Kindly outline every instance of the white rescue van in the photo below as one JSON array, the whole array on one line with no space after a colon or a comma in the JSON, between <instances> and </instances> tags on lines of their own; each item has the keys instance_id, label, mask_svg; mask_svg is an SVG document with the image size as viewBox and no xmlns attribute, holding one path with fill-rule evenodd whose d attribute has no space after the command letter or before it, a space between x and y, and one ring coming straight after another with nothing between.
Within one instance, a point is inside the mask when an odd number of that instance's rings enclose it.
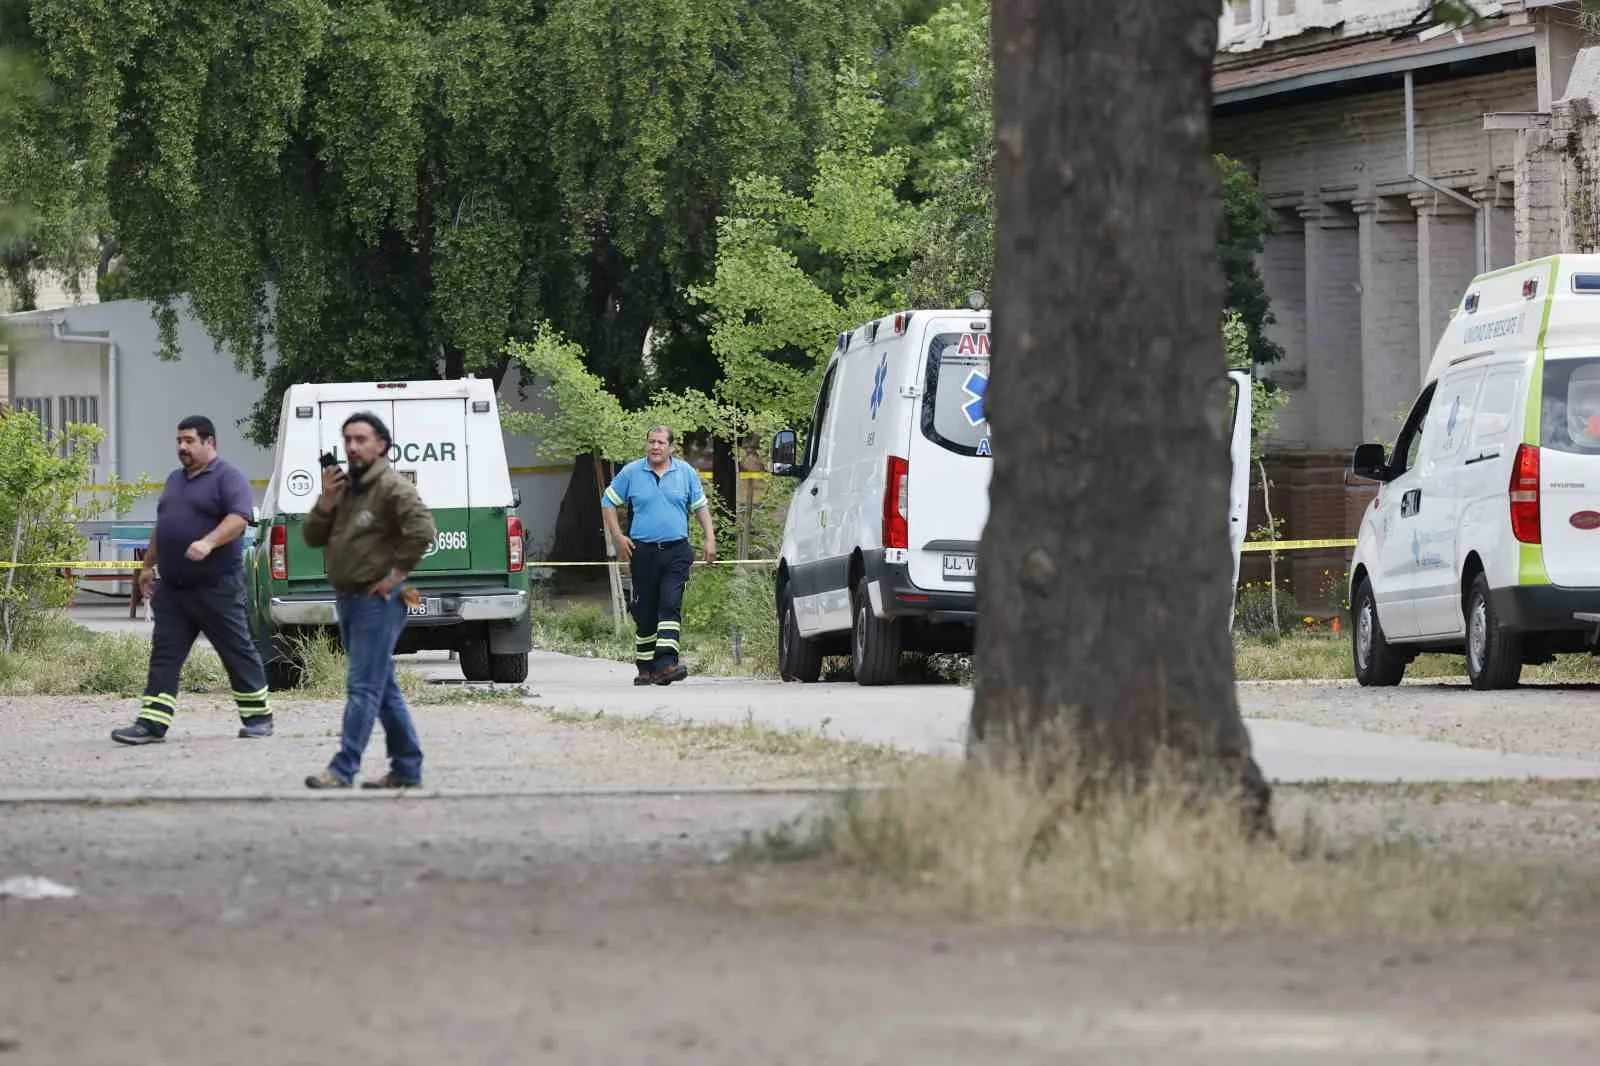
<instances>
[{"instance_id":1,"label":"white rescue van","mask_svg":"<svg viewBox=\"0 0 1600 1066\"><path fill-rule=\"evenodd\" d=\"M775 589L780 628L779 671L784 680L815 682L825 655L850 655L857 683L875 685L895 682L902 652L969 652L973 649L979 542L987 519L992 450L985 402L992 352L991 311L919 310L888 315L842 335L825 371L803 456L792 429L776 434L772 451L773 474L799 479L786 519ZM1229 506L1236 586L1245 529L1249 468L1251 398L1248 372L1229 374L1229 438L1234 467Z\"/></svg>"},{"instance_id":2,"label":"white rescue van","mask_svg":"<svg viewBox=\"0 0 1600 1066\"><path fill-rule=\"evenodd\" d=\"M1419 393L1390 453L1380 444L1364 444L1353 454L1354 473L1384 483L1363 516L1349 576L1355 674L1362 685L1398 685L1410 661L1421 652L1463 653L1472 687L1493 690L1517 685L1523 666L1591 647L1600 600L1600 255L1564 255L1525 263L1473 279L1437 347Z\"/></svg>"}]
</instances>

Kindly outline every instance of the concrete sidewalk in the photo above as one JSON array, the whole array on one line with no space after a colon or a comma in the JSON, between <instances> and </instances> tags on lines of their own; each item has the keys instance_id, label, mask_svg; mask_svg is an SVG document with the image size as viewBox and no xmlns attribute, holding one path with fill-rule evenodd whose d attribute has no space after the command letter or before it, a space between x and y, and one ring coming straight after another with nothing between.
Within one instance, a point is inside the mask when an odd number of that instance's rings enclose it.
<instances>
[{"instance_id":1,"label":"concrete sidewalk","mask_svg":"<svg viewBox=\"0 0 1600 1066\"><path fill-rule=\"evenodd\" d=\"M803 685L745 679L698 677L667 687L633 687L631 665L534 652L527 686L533 702L559 710L609 713L707 723L736 723L751 719L776 728L818 730L835 737L893 745L907 750L955 757L963 754L971 691L957 686L901 686L866 688L850 683ZM1370 782L1553 778L1600 778L1600 761L1520 755L1365 730L1325 728L1291 722L1246 717L1257 759L1269 778L1286 783L1329 779ZM416 665L441 678L450 676L452 664L419 657ZM1242 696L1247 715L1253 695L1270 688L1250 685ZM1284 686L1283 693L1305 686Z\"/></svg>"}]
</instances>

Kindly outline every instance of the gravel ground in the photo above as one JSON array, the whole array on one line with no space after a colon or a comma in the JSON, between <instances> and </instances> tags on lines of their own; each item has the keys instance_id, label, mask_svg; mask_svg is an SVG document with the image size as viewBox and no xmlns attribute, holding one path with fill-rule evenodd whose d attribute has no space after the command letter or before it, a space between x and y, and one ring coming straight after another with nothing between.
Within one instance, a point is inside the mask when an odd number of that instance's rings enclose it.
<instances>
[{"instance_id":1,"label":"gravel ground","mask_svg":"<svg viewBox=\"0 0 1600 1066\"><path fill-rule=\"evenodd\" d=\"M235 740L232 710L213 701L188 701L168 744L133 750L112 746L106 732L131 716L128 700L0 700L0 793L53 794L71 802L0 802L0 878L37 874L78 889L76 899L0 902L0 1064L209 1066L217 1061L414 1063L893 1064L1051 1063L1280 1066L1414 1063L1588 1065L1600 1057L1600 930L1586 925L1421 948L1360 941L1308 942L1302 938L1130 938L882 923L750 909L723 857L746 835L807 809L806 783L829 778L827 758L670 743L656 732L562 724L526 706L483 704L418 708L430 794L313 796L299 782L333 752L338 704L282 703L277 736L263 743ZM1568 795L1346 791L1335 798L1284 789L1280 814L1293 819L1312 803L1342 831L1411 831L1452 846L1489 847L1539 858L1586 856L1595 844L1600 789ZM1492 715L1522 727L1508 751L1600 754L1600 734L1578 732L1584 692L1520 692L1498 697L1499 713L1470 692L1421 685L1381 694L1340 687L1256 686L1243 694L1300 720L1379 728L1484 728ZM380 732L365 769L382 773Z\"/></svg>"},{"instance_id":2,"label":"gravel ground","mask_svg":"<svg viewBox=\"0 0 1600 1066\"><path fill-rule=\"evenodd\" d=\"M1521 754L1592 759L1600 757L1600 686L1527 686L1504 692L1475 692L1463 682L1420 681L1388 689L1363 689L1353 682L1248 682L1239 684L1240 705L1245 716L1289 720L1314 725L1398 733L1468 746Z\"/></svg>"},{"instance_id":3,"label":"gravel ground","mask_svg":"<svg viewBox=\"0 0 1600 1066\"><path fill-rule=\"evenodd\" d=\"M836 919L753 912L733 904L712 859L746 826L788 815L794 799L688 795L681 798L422 799L389 803L238 803L9 807L0 847L0 869L30 868L80 888L78 899L0 905L0 1060L30 1066L202 1065L220 1061L425 1063L884 1064L1058 1063L1273 1064L1590 1064L1600 1050L1600 935L1590 931L1418 949L1364 942L1316 943L1285 939L1121 938L847 923Z\"/></svg>"},{"instance_id":4,"label":"gravel ground","mask_svg":"<svg viewBox=\"0 0 1600 1066\"><path fill-rule=\"evenodd\" d=\"M109 731L130 722L135 711L131 701L97 697L0 699L0 793L73 792L147 796L152 793L253 794L304 794L303 778L323 768L337 749L342 705L333 701L278 701L275 705L275 736L264 741L239 740L232 704L204 698L187 698L165 743L132 748L111 743ZM751 752L726 751L697 759L638 732L610 731L559 723L531 706L483 702L461 705L424 705L412 708L425 754L424 783L431 789L458 795L578 789L660 790L769 784L804 785L821 767L796 759L775 760ZM381 725L375 728L363 767L365 777L379 777L386 771Z\"/></svg>"}]
</instances>

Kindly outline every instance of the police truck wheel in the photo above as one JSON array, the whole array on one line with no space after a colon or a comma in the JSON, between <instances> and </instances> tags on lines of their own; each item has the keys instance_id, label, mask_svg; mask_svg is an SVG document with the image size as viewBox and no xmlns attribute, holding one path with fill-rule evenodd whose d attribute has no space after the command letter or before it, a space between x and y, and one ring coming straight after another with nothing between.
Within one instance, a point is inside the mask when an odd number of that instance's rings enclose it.
<instances>
[{"instance_id":1,"label":"police truck wheel","mask_svg":"<svg viewBox=\"0 0 1600 1066\"><path fill-rule=\"evenodd\" d=\"M1508 632L1500 626L1491 601L1488 581L1484 574L1478 573L1470 587L1465 607L1467 644L1466 653L1469 682L1473 688L1481 690L1507 689L1518 685L1523 664L1521 635Z\"/></svg>"},{"instance_id":2,"label":"police truck wheel","mask_svg":"<svg viewBox=\"0 0 1600 1066\"><path fill-rule=\"evenodd\" d=\"M852 662L856 683L865 686L892 684L898 677L902 643L902 632L897 620L878 618L873 614L867 580L864 576L857 584L853 601L854 622L852 636Z\"/></svg>"},{"instance_id":3,"label":"police truck wheel","mask_svg":"<svg viewBox=\"0 0 1600 1066\"><path fill-rule=\"evenodd\" d=\"M1402 653L1387 642L1384 636L1369 581L1363 580L1357 589L1352 605L1352 649L1356 679L1364 687L1385 687L1398 685L1402 680L1407 663Z\"/></svg>"},{"instance_id":4,"label":"police truck wheel","mask_svg":"<svg viewBox=\"0 0 1600 1066\"><path fill-rule=\"evenodd\" d=\"M490 654L490 671L492 681L496 683L513 684L525 682L529 672L529 659L527 654Z\"/></svg>"},{"instance_id":5,"label":"police truck wheel","mask_svg":"<svg viewBox=\"0 0 1600 1066\"><path fill-rule=\"evenodd\" d=\"M493 680L491 656L486 638L467 641L460 649L459 660L465 680L472 682L489 682Z\"/></svg>"},{"instance_id":6,"label":"police truck wheel","mask_svg":"<svg viewBox=\"0 0 1600 1066\"><path fill-rule=\"evenodd\" d=\"M788 682L816 683L821 676L822 656L819 646L814 642L806 639L799 632L792 595L785 588L782 595L780 612L779 657L779 673L782 680Z\"/></svg>"}]
</instances>

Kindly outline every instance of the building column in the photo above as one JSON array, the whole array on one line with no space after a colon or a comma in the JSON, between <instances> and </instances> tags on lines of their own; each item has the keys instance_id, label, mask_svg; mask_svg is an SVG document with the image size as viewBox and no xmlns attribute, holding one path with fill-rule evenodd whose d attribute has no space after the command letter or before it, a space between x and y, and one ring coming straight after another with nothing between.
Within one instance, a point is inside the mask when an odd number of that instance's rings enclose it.
<instances>
[{"instance_id":1,"label":"building column","mask_svg":"<svg viewBox=\"0 0 1600 1066\"><path fill-rule=\"evenodd\" d=\"M1438 343L1476 271L1477 222L1471 211L1458 202L1431 192L1412 194L1410 203L1416 214L1417 234L1418 339L1419 375L1426 372ZM1514 248L1506 248L1505 255L1514 254Z\"/></svg>"},{"instance_id":2,"label":"building column","mask_svg":"<svg viewBox=\"0 0 1600 1066\"><path fill-rule=\"evenodd\" d=\"M1352 205L1359 221L1360 333L1362 404L1361 439L1369 442L1392 439L1416 395L1420 375L1415 351L1419 334L1418 295L1418 238L1416 217L1406 199L1377 197L1358 201Z\"/></svg>"},{"instance_id":3,"label":"building column","mask_svg":"<svg viewBox=\"0 0 1600 1066\"><path fill-rule=\"evenodd\" d=\"M1304 222L1305 274L1306 395L1314 399L1315 410L1307 417L1307 441L1314 450L1345 452L1361 440L1363 408L1360 267L1357 221L1346 204L1311 202L1297 208Z\"/></svg>"},{"instance_id":4,"label":"building column","mask_svg":"<svg viewBox=\"0 0 1600 1066\"><path fill-rule=\"evenodd\" d=\"M1483 268L1485 272L1496 270L1516 263L1516 233L1514 193L1506 184L1498 181L1490 181L1471 186L1467 192L1479 206L1479 237L1484 249Z\"/></svg>"},{"instance_id":5,"label":"building column","mask_svg":"<svg viewBox=\"0 0 1600 1066\"><path fill-rule=\"evenodd\" d=\"M1261 368L1263 375L1289 398L1289 403L1278 412L1277 437L1283 440L1303 441L1310 439L1312 431L1310 404L1306 402L1307 359L1306 338L1307 264L1305 228L1297 211L1274 208L1274 232L1265 238L1263 251L1259 258L1262 277L1274 321L1265 328L1266 335L1283 350L1282 359Z\"/></svg>"}]
</instances>

